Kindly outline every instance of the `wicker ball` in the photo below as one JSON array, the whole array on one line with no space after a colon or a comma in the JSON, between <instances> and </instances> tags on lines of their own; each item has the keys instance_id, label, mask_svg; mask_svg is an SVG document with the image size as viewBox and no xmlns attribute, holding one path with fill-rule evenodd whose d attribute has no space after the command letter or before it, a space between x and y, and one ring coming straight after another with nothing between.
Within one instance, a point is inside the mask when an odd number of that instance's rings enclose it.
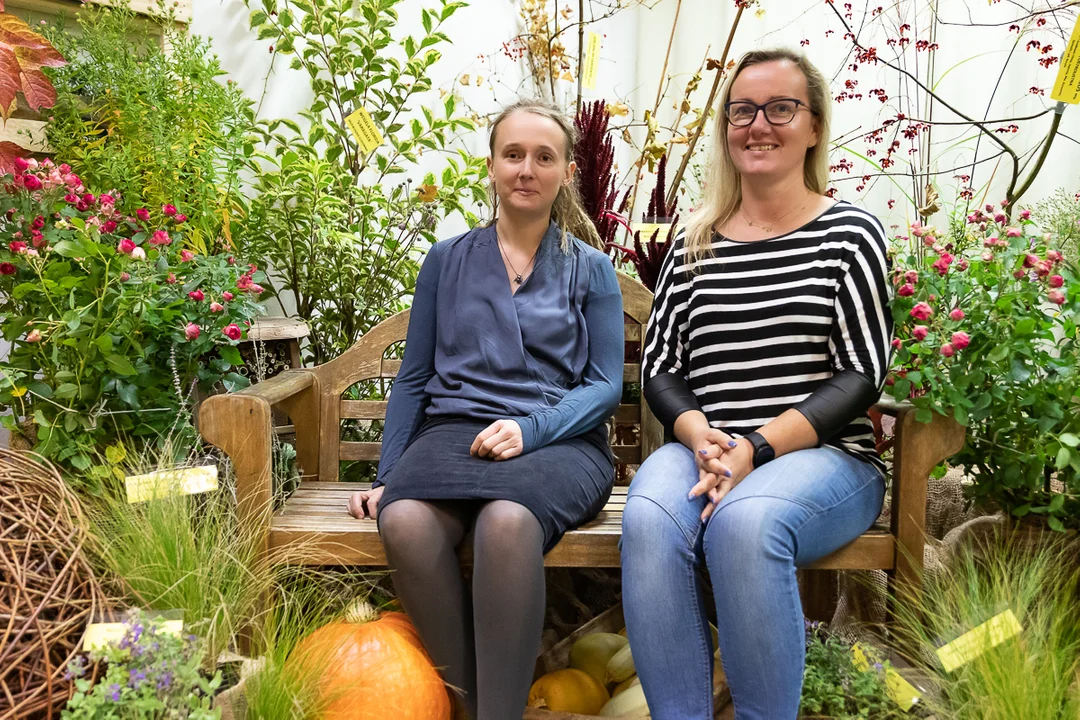
<instances>
[{"instance_id":1,"label":"wicker ball","mask_svg":"<svg viewBox=\"0 0 1080 720\"><path fill-rule=\"evenodd\" d=\"M104 606L104 595L83 550L88 541L87 524L78 501L52 465L36 454L0 448L0 720L29 717L53 717L69 696L72 682L65 678L68 663L75 657L88 621Z\"/></svg>"}]
</instances>

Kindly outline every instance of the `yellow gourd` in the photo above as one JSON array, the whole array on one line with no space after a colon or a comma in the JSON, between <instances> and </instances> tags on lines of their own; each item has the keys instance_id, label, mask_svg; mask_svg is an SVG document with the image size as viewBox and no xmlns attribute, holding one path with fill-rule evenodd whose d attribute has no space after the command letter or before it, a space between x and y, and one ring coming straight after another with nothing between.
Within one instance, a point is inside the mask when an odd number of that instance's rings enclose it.
<instances>
[{"instance_id":1,"label":"yellow gourd","mask_svg":"<svg viewBox=\"0 0 1080 720\"><path fill-rule=\"evenodd\" d=\"M588 673L572 668L568 668L549 673L538 679L530 689L528 700L529 707L546 709L550 711L596 715L609 699L608 691Z\"/></svg>"},{"instance_id":2,"label":"yellow gourd","mask_svg":"<svg viewBox=\"0 0 1080 720\"><path fill-rule=\"evenodd\" d=\"M603 706L598 713L602 717L646 718L650 713L642 687L639 683L628 688L614 697Z\"/></svg>"},{"instance_id":3,"label":"yellow gourd","mask_svg":"<svg viewBox=\"0 0 1080 720\"><path fill-rule=\"evenodd\" d=\"M636 672L630 645L628 644L613 655L609 660L605 669L605 682L610 683L620 683L633 676Z\"/></svg>"},{"instance_id":4,"label":"yellow gourd","mask_svg":"<svg viewBox=\"0 0 1080 720\"><path fill-rule=\"evenodd\" d=\"M611 695L613 698L633 686L640 685L640 678L635 674L617 685L612 691Z\"/></svg>"},{"instance_id":5,"label":"yellow gourd","mask_svg":"<svg viewBox=\"0 0 1080 720\"><path fill-rule=\"evenodd\" d=\"M592 633L577 640L572 646L569 653L569 667L586 672L602 685L607 681L606 672L607 664L614 654L628 645L628 639L613 633Z\"/></svg>"}]
</instances>

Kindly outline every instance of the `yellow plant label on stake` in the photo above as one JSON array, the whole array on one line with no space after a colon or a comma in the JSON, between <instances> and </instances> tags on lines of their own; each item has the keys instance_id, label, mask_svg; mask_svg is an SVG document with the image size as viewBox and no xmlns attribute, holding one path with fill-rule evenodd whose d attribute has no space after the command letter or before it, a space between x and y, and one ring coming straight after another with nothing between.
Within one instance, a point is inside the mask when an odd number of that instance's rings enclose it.
<instances>
[{"instance_id":1,"label":"yellow plant label on stake","mask_svg":"<svg viewBox=\"0 0 1080 720\"><path fill-rule=\"evenodd\" d=\"M593 90L596 86L596 80L599 64L601 45L601 36L595 32L588 32L584 57L582 61L582 66L579 70L582 74L582 82L583 88Z\"/></svg>"},{"instance_id":2,"label":"yellow plant label on stake","mask_svg":"<svg viewBox=\"0 0 1080 720\"><path fill-rule=\"evenodd\" d=\"M946 671L951 672L1021 632L1022 627L1012 610L1008 609L943 646L936 651L938 657Z\"/></svg>"},{"instance_id":3,"label":"yellow plant label on stake","mask_svg":"<svg viewBox=\"0 0 1080 720\"><path fill-rule=\"evenodd\" d=\"M153 472L148 474L125 477L125 484L128 503L131 504L168 496L192 494L207 492L218 488L218 473L216 465Z\"/></svg>"},{"instance_id":4,"label":"yellow plant label on stake","mask_svg":"<svg viewBox=\"0 0 1080 720\"><path fill-rule=\"evenodd\" d=\"M83 640L83 651L87 652L103 648L109 645L119 643L123 638L127 625L123 623L112 622L108 623L92 623L88 625ZM183 619L178 619L161 621L158 626L161 632L176 635L180 635L183 629Z\"/></svg>"},{"instance_id":5,"label":"yellow plant label on stake","mask_svg":"<svg viewBox=\"0 0 1080 720\"><path fill-rule=\"evenodd\" d=\"M909 711L921 699L921 693L891 667L885 669L886 691L890 698L905 711ZM860 643L856 643L852 648L853 656L853 663L857 669L864 672L870 669L872 664L866 652Z\"/></svg>"},{"instance_id":6,"label":"yellow plant label on stake","mask_svg":"<svg viewBox=\"0 0 1080 720\"><path fill-rule=\"evenodd\" d=\"M1057 101L1075 104L1080 101L1080 18L1074 27L1066 48L1061 57L1059 69L1055 80L1051 97Z\"/></svg>"},{"instance_id":7,"label":"yellow plant label on stake","mask_svg":"<svg viewBox=\"0 0 1080 720\"><path fill-rule=\"evenodd\" d=\"M643 222L639 223L632 223L631 226L634 231L641 233L641 240L645 242L651 239L654 232L659 231L657 235L657 242L663 243L667 238L668 231L672 227L670 223L648 223Z\"/></svg>"},{"instance_id":8,"label":"yellow plant label on stake","mask_svg":"<svg viewBox=\"0 0 1080 720\"><path fill-rule=\"evenodd\" d=\"M353 134L362 150L366 153L371 152L382 144L383 137L367 110L361 107L346 117L345 122Z\"/></svg>"}]
</instances>

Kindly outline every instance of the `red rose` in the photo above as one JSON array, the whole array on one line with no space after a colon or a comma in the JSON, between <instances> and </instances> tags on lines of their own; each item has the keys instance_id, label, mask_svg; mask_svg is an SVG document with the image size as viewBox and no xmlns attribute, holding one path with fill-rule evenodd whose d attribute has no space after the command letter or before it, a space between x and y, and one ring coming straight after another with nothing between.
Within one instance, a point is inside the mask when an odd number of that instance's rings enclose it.
<instances>
[{"instance_id":1,"label":"red rose","mask_svg":"<svg viewBox=\"0 0 1080 720\"><path fill-rule=\"evenodd\" d=\"M241 329L235 324L231 324L223 328L222 332L231 340L235 341L240 339L242 335Z\"/></svg>"},{"instance_id":2,"label":"red rose","mask_svg":"<svg viewBox=\"0 0 1080 720\"><path fill-rule=\"evenodd\" d=\"M204 300L204 293L200 290L194 290L188 293L189 298L195 301L200 302Z\"/></svg>"},{"instance_id":3,"label":"red rose","mask_svg":"<svg viewBox=\"0 0 1080 720\"><path fill-rule=\"evenodd\" d=\"M12 275L16 273L16 266L9 262L0 262L0 275Z\"/></svg>"}]
</instances>

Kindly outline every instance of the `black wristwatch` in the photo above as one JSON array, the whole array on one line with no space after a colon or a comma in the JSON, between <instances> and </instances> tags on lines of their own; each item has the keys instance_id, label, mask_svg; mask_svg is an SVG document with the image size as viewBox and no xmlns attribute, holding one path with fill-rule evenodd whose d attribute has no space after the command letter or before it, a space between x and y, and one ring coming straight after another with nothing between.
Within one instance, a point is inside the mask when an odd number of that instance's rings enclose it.
<instances>
[{"instance_id":1,"label":"black wristwatch","mask_svg":"<svg viewBox=\"0 0 1080 720\"><path fill-rule=\"evenodd\" d=\"M776 458L775 451L766 438L757 432L752 432L744 436L751 444L753 448L753 453L752 460L754 468L758 468Z\"/></svg>"}]
</instances>

